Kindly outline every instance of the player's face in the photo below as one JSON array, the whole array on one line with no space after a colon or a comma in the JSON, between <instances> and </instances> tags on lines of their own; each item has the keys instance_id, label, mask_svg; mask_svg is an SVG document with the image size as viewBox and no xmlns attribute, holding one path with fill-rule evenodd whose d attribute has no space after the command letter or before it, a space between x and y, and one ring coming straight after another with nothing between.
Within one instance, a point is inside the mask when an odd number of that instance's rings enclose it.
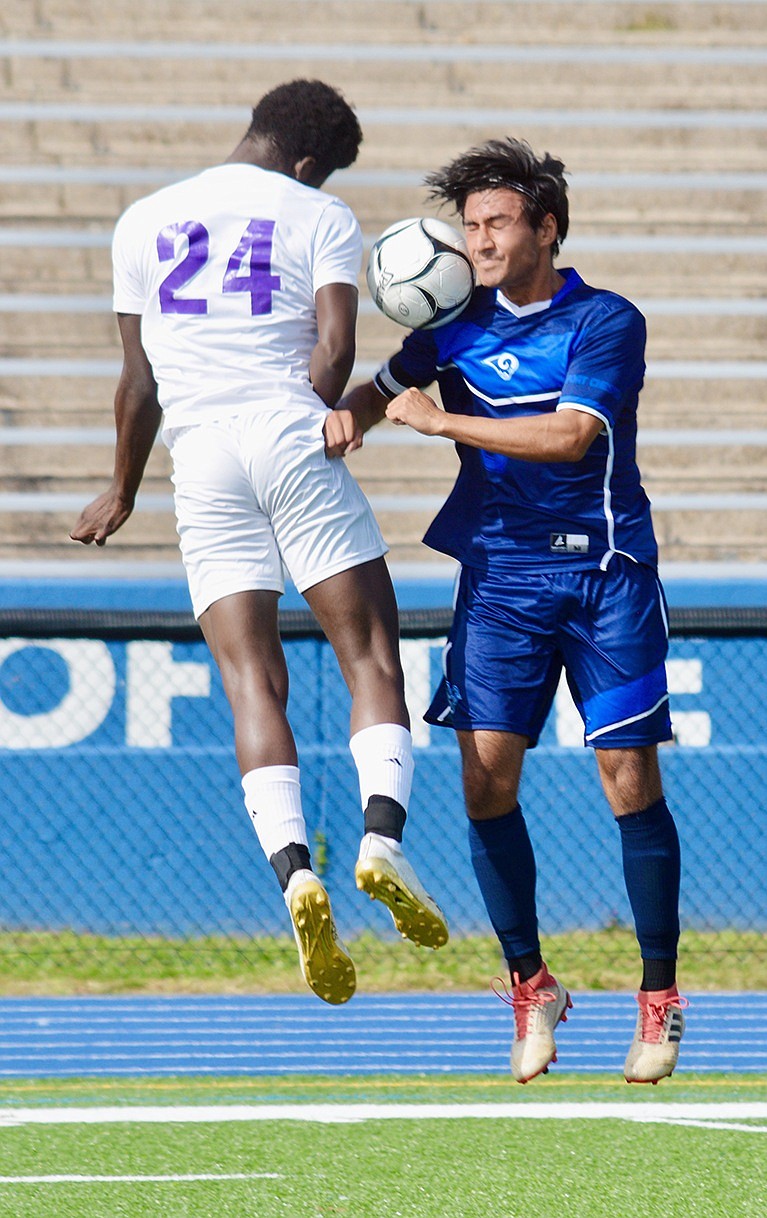
<instances>
[{"instance_id":1,"label":"player's face","mask_svg":"<svg viewBox=\"0 0 767 1218\"><path fill-rule=\"evenodd\" d=\"M464 231L469 251L480 285L500 289L507 298L516 304L520 305L551 297L552 275L551 245L556 236L556 226L553 216L545 216L539 228L533 228L526 216L523 196L510 189L499 188L467 195L463 216Z\"/></svg>"}]
</instances>

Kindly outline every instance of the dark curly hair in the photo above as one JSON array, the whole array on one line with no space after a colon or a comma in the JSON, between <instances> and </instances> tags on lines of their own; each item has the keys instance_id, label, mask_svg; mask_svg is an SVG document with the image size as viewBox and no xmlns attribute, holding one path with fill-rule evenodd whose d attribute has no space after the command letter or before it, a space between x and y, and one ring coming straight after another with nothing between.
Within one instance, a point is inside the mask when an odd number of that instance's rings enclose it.
<instances>
[{"instance_id":1,"label":"dark curly hair","mask_svg":"<svg viewBox=\"0 0 767 1218\"><path fill-rule=\"evenodd\" d=\"M432 199L452 203L459 214L463 214L467 195L496 188L507 188L519 192L523 197L526 217L532 227L536 229L546 214L553 214L557 224L557 238L552 253L558 253L560 244L566 237L569 225L569 213L564 163L546 152L539 158L525 141L508 137L502 140L492 140L470 149L439 170L426 176L425 181Z\"/></svg>"},{"instance_id":2,"label":"dark curly hair","mask_svg":"<svg viewBox=\"0 0 767 1218\"><path fill-rule=\"evenodd\" d=\"M319 80L298 79L278 86L263 96L253 109L250 126L246 134L250 139L265 138L294 163L309 155L315 159L318 171L327 178L334 170L347 167L355 161L363 136L356 115L339 90Z\"/></svg>"}]
</instances>

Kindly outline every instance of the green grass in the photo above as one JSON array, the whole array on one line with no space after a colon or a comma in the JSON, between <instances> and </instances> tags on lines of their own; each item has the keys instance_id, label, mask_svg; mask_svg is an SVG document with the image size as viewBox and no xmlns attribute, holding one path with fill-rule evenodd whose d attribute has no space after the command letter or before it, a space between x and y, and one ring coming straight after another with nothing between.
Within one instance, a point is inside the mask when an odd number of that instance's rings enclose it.
<instances>
[{"instance_id":1,"label":"green grass","mask_svg":"<svg viewBox=\"0 0 767 1218\"><path fill-rule=\"evenodd\" d=\"M213 937L186 941L97 937L64 932L0 934L0 995L112 993L304 993L305 988L299 974L293 940L286 938L243 940ZM369 934L348 943L358 969L358 992L471 991L485 988L492 977L504 971L495 937L454 938L439 952L424 951L396 938L385 940ZM726 931L708 934L685 931L680 948L680 980L688 991L767 989L767 933ZM631 990L637 985L638 953L633 934L622 927L595 932L580 932L544 938L544 954L551 967L575 990Z\"/></svg>"},{"instance_id":2,"label":"green grass","mask_svg":"<svg viewBox=\"0 0 767 1218\"><path fill-rule=\"evenodd\" d=\"M657 1087L628 1087L620 1074L581 1074L558 1070L526 1087L515 1085L507 1074L469 1075L370 1075L363 1078L354 1075L220 1076L145 1078L64 1078L13 1080L0 1083L0 1107L214 1104L328 1103L465 1103L513 1101L520 1104L589 1100L655 1104L660 1101L720 1103L731 1100L767 1103L767 1074L679 1073Z\"/></svg>"},{"instance_id":3,"label":"green grass","mask_svg":"<svg viewBox=\"0 0 767 1218\"><path fill-rule=\"evenodd\" d=\"M275 1173L275 1179L0 1184L0 1218L135 1218L158 1214L166 1218L460 1218L698 1218L753 1218L767 1211L766 1121L752 1122L753 1132L605 1119L380 1119L344 1124L278 1120L186 1124L164 1123L20 1125L1 1128L0 1176L118 1176ZM578 1076L551 1077L529 1088L514 1088L506 1077L453 1078L281 1079L73 1081L2 1086L0 1102L30 1105L128 1103L179 1104L311 1102L515 1102L521 1110L536 1102L623 1100L662 1119L664 1101L711 1103L714 1118L722 1101L767 1099L767 1078L680 1076L659 1088L631 1089L618 1080Z\"/></svg>"}]
</instances>

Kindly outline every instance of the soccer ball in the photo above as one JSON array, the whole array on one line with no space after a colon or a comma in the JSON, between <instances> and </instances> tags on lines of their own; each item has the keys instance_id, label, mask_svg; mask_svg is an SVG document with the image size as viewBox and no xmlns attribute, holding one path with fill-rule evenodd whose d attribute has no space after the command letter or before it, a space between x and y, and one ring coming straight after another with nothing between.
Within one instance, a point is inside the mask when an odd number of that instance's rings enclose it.
<instances>
[{"instance_id":1,"label":"soccer ball","mask_svg":"<svg viewBox=\"0 0 767 1218\"><path fill-rule=\"evenodd\" d=\"M372 247L367 268L367 284L377 307L391 320L412 328L431 329L445 324L460 314L470 300L474 286L474 274L463 235L449 224L433 218L409 218L398 222L385 230Z\"/></svg>"}]
</instances>

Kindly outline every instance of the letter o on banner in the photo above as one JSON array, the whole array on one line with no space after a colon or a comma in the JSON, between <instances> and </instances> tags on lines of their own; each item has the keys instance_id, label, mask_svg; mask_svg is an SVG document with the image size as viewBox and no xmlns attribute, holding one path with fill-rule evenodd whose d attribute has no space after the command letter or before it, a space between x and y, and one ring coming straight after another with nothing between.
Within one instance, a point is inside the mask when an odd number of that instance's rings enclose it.
<instances>
[{"instance_id":1,"label":"letter o on banner","mask_svg":"<svg viewBox=\"0 0 767 1218\"><path fill-rule=\"evenodd\" d=\"M116 674L113 661L105 642L90 640L50 640L0 639L0 666L12 655L27 648L43 648L55 652L66 663L69 679L69 689L56 707L44 713L20 714L11 710L0 701L0 749L33 749L60 748L77 743L90 735L102 724L110 710L116 690Z\"/></svg>"}]
</instances>

